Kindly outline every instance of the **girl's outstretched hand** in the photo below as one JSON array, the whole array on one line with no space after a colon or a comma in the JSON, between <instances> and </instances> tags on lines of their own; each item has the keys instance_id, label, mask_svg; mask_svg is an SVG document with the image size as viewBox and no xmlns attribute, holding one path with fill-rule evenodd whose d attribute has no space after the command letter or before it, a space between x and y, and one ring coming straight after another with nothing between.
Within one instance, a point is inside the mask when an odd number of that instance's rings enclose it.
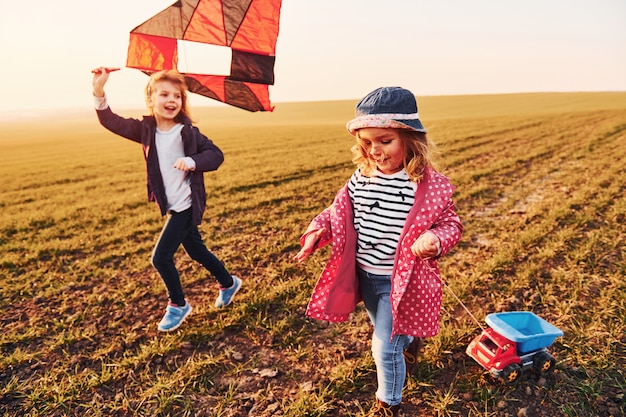
<instances>
[{"instance_id":1,"label":"girl's outstretched hand","mask_svg":"<svg viewBox=\"0 0 626 417\"><path fill-rule=\"evenodd\" d=\"M93 76L92 84L93 86L93 93L95 97L104 97L104 87L109 77L110 72L117 70L118 68L103 67L99 67L92 70Z\"/></svg>"},{"instance_id":2,"label":"girl's outstretched hand","mask_svg":"<svg viewBox=\"0 0 626 417\"><path fill-rule=\"evenodd\" d=\"M295 255L293 259L301 263L305 261L311 254L314 250L316 244L321 237L325 231L324 229L320 229L316 231L309 234L305 239L303 246L299 252Z\"/></svg>"},{"instance_id":3,"label":"girl's outstretched hand","mask_svg":"<svg viewBox=\"0 0 626 417\"><path fill-rule=\"evenodd\" d=\"M411 250L414 255L422 259L427 259L432 258L438 255L441 250L441 244L438 237L432 232L427 231L419 237L411 247Z\"/></svg>"}]
</instances>

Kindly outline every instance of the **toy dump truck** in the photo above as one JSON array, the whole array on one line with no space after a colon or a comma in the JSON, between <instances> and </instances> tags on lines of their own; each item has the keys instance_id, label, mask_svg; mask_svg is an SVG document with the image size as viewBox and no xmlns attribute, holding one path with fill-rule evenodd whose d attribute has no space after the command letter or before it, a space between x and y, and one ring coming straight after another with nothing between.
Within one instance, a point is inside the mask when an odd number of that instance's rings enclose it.
<instances>
[{"instance_id":1,"label":"toy dump truck","mask_svg":"<svg viewBox=\"0 0 626 417\"><path fill-rule=\"evenodd\" d=\"M552 344L556 337L563 336L563 332L551 324L531 312L504 312L489 314L485 320L489 326L467 346L466 353L493 375L501 379L509 385L515 384L526 370L531 370L543 375L553 371L556 362L554 357L545 349Z\"/></svg>"}]
</instances>

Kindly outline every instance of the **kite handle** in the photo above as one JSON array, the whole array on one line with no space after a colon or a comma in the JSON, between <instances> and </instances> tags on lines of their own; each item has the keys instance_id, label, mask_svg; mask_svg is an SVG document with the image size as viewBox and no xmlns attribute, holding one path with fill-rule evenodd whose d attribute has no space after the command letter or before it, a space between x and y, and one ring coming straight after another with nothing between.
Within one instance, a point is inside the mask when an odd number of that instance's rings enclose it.
<instances>
[{"instance_id":1,"label":"kite handle","mask_svg":"<svg viewBox=\"0 0 626 417\"><path fill-rule=\"evenodd\" d=\"M106 73L109 73L120 70L120 68L116 68L106 67L104 69ZM101 70L99 69L95 69L91 71L92 73L97 74L101 73Z\"/></svg>"}]
</instances>

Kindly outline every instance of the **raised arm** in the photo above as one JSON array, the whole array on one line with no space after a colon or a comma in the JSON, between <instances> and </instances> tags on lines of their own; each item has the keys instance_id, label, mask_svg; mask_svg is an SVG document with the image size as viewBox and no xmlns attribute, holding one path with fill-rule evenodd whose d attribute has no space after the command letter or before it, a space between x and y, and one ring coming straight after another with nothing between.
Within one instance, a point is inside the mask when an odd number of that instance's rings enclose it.
<instances>
[{"instance_id":1,"label":"raised arm","mask_svg":"<svg viewBox=\"0 0 626 417\"><path fill-rule=\"evenodd\" d=\"M109 78L109 74L113 71L117 70L117 68L103 67L99 67L92 70L93 76L92 83L93 89L93 93L95 97L101 98L105 96L104 87Z\"/></svg>"}]
</instances>

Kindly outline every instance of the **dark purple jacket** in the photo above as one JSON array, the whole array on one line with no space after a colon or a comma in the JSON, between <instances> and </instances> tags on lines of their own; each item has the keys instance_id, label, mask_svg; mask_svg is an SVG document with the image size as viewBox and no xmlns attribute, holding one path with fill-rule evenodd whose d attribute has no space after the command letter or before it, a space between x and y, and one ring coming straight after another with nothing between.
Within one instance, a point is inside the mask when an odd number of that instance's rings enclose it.
<instances>
[{"instance_id":1,"label":"dark purple jacket","mask_svg":"<svg viewBox=\"0 0 626 417\"><path fill-rule=\"evenodd\" d=\"M144 116L142 120L130 118L124 118L114 113L108 106L105 110L96 110L100 123L111 132L138 143L142 145L147 171L147 177L148 199L157 203L163 216L167 213L167 199L159 166L155 143L156 122L153 116ZM224 159L222 151L210 140L191 124L190 120L186 118L181 132L185 156L191 157L196 163L195 171L190 171L191 179L191 190L193 221L195 225L200 225L206 205L206 195L203 172L216 170L220 166Z\"/></svg>"}]
</instances>

